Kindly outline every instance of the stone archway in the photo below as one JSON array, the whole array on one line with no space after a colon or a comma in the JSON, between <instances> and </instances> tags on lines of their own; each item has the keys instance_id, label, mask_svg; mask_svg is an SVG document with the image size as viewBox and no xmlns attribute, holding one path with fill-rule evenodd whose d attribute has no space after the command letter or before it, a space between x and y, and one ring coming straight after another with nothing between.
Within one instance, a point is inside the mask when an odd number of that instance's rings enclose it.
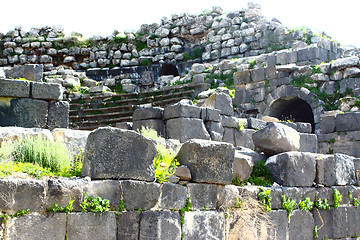
<instances>
[{"instance_id":1,"label":"stone archway","mask_svg":"<svg viewBox=\"0 0 360 240\"><path fill-rule=\"evenodd\" d=\"M267 106L264 112L265 115L273 116L278 118L282 120L292 120L298 122L306 122L311 123L313 132L315 130L315 126L320 120L320 116L325 110L323 103L316 95L305 88L301 88L295 87L291 85L284 85L277 88L267 95L265 101Z\"/></svg>"},{"instance_id":2,"label":"stone archway","mask_svg":"<svg viewBox=\"0 0 360 240\"><path fill-rule=\"evenodd\" d=\"M175 76L179 76L179 73L177 67L172 64L171 64L166 63L162 65L159 72L159 76L165 76L170 75Z\"/></svg>"}]
</instances>

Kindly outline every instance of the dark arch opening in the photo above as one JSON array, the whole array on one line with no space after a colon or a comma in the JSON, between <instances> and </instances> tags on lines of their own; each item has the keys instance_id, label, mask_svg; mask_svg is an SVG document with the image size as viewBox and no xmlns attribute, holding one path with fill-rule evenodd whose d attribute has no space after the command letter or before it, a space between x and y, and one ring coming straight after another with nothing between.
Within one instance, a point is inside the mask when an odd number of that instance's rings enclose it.
<instances>
[{"instance_id":1,"label":"dark arch opening","mask_svg":"<svg viewBox=\"0 0 360 240\"><path fill-rule=\"evenodd\" d=\"M270 107L269 116L275 117L279 119L284 121L289 120L293 122L306 122L312 124L312 132L314 132L315 126L314 117L311 106L305 101L297 97L289 96L291 97L286 97L280 98L273 102Z\"/></svg>"},{"instance_id":2,"label":"dark arch opening","mask_svg":"<svg viewBox=\"0 0 360 240\"><path fill-rule=\"evenodd\" d=\"M159 76L164 76L168 75L179 76L178 70L175 65L169 64L163 64L161 68L160 67L160 71Z\"/></svg>"}]
</instances>

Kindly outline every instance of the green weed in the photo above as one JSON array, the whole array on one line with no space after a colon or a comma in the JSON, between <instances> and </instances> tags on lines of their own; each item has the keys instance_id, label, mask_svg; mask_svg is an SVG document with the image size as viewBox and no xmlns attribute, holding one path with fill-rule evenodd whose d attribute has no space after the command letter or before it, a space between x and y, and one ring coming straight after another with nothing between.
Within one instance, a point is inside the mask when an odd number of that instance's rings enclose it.
<instances>
[{"instance_id":1,"label":"green weed","mask_svg":"<svg viewBox=\"0 0 360 240\"><path fill-rule=\"evenodd\" d=\"M266 213L271 211L271 189L269 189L267 190L262 187L259 187L260 191L258 194L258 198L261 203L265 208Z\"/></svg>"},{"instance_id":2,"label":"green weed","mask_svg":"<svg viewBox=\"0 0 360 240\"><path fill-rule=\"evenodd\" d=\"M307 198L306 198L303 200L298 203L300 204L298 204L300 209L304 211L312 211L314 204L310 199L308 196Z\"/></svg>"},{"instance_id":3,"label":"green weed","mask_svg":"<svg viewBox=\"0 0 360 240\"><path fill-rule=\"evenodd\" d=\"M286 199L285 195L283 195L282 198L282 205L283 209L287 211L288 213L288 217L290 217L291 212L297 208L297 204L295 200Z\"/></svg>"},{"instance_id":4,"label":"green weed","mask_svg":"<svg viewBox=\"0 0 360 240\"><path fill-rule=\"evenodd\" d=\"M180 215L180 221L182 227L184 223L184 214L185 212L189 212L191 207L192 207L192 205L190 201L190 197L189 199L188 197L186 203L184 207L180 209L179 213Z\"/></svg>"},{"instance_id":5,"label":"green weed","mask_svg":"<svg viewBox=\"0 0 360 240\"><path fill-rule=\"evenodd\" d=\"M334 198L333 202L333 206L336 210L338 208L340 204L338 204L342 201L342 197L343 197L337 189L334 189L333 192L333 198Z\"/></svg>"},{"instance_id":6,"label":"green weed","mask_svg":"<svg viewBox=\"0 0 360 240\"><path fill-rule=\"evenodd\" d=\"M91 197L86 197L86 193L83 193L83 200L81 204L80 203L81 210L82 208L81 212L93 212L97 213L100 212L100 213L109 211L110 207L110 202L108 199L104 199L100 197L96 197L90 196Z\"/></svg>"},{"instance_id":7,"label":"green weed","mask_svg":"<svg viewBox=\"0 0 360 240\"><path fill-rule=\"evenodd\" d=\"M266 168L265 164L266 160L264 159L262 160L260 160L255 163L251 175L247 181L247 182L251 182L249 183L259 186L268 186L272 185L274 181L272 179L271 172Z\"/></svg>"}]
</instances>

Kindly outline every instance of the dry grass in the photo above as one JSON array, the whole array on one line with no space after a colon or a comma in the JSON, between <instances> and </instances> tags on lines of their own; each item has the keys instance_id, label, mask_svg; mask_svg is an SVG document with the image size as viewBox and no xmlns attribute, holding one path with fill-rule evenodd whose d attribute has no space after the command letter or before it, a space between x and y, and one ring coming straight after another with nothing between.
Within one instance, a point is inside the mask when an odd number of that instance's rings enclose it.
<instances>
[{"instance_id":1,"label":"dry grass","mask_svg":"<svg viewBox=\"0 0 360 240\"><path fill-rule=\"evenodd\" d=\"M264 206L261 205L258 200L250 197L246 197L241 199L240 203L240 207L234 207L227 210L228 215L227 224L226 222L227 232L228 236L227 239L232 240L250 240L267 239L267 231L273 227L269 219L267 212L265 212Z\"/></svg>"}]
</instances>

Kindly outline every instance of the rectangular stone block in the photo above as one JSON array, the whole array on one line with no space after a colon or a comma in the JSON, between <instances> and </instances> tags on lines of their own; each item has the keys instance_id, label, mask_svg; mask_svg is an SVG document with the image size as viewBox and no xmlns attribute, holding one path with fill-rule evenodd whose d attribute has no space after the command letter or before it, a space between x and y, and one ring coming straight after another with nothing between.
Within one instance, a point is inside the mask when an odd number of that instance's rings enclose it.
<instances>
[{"instance_id":1,"label":"rectangular stone block","mask_svg":"<svg viewBox=\"0 0 360 240\"><path fill-rule=\"evenodd\" d=\"M21 97L28 98L30 95L30 82L28 81L17 80L7 79L0 79L0 97Z\"/></svg>"},{"instance_id":2,"label":"rectangular stone block","mask_svg":"<svg viewBox=\"0 0 360 240\"><path fill-rule=\"evenodd\" d=\"M224 130L223 132L223 136L222 141L225 142L232 144L235 146L235 133L236 129L232 128L228 128L224 127L223 130Z\"/></svg>"},{"instance_id":3,"label":"rectangular stone block","mask_svg":"<svg viewBox=\"0 0 360 240\"><path fill-rule=\"evenodd\" d=\"M308 211L298 210L294 210L291 214L289 220L289 239L293 240L302 239L313 239L314 220L312 214Z\"/></svg>"},{"instance_id":4,"label":"rectangular stone block","mask_svg":"<svg viewBox=\"0 0 360 240\"><path fill-rule=\"evenodd\" d=\"M61 240L65 239L66 233L66 213L49 213L42 215L35 215L31 214L16 218L9 219L7 225L7 229L5 232L6 239L24 239L28 240L47 239Z\"/></svg>"},{"instance_id":5,"label":"rectangular stone block","mask_svg":"<svg viewBox=\"0 0 360 240\"><path fill-rule=\"evenodd\" d=\"M280 51L276 53L276 64L284 65L288 64L287 59L287 52L285 51Z\"/></svg>"},{"instance_id":6,"label":"rectangular stone block","mask_svg":"<svg viewBox=\"0 0 360 240\"><path fill-rule=\"evenodd\" d=\"M246 70L247 71L243 71L235 72L234 75L234 83L235 85L239 85L249 83L251 82L250 73L250 72Z\"/></svg>"},{"instance_id":7,"label":"rectangular stone block","mask_svg":"<svg viewBox=\"0 0 360 240\"><path fill-rule=\"evenodd\" d=\"M257 69L253 69L250 71L251 77L251 79L253 82L264 81L265 77L265 72L264 68L261 68Z\"/></svg>"},{"instance_id":8,"label":"rectangular stone block","mask_svg":"<svg viewBox=\"0 0 360 240\"><path fill-rule=\"evenodd\" d=\"M315 208L313 212L314 220L314 226L317 226L318 232L317 230L318 235L318 239L333 239L333 213L335 209L330 209L324 210Z\"/></svg>"},{"instance_id":9,"label":"rectangular stone block","mask_svg":"<svg viewBox=\"0 0 360 240\"><path fill-rule=\"evenodd\" d=\"M46 209L45 184L43 181L37 180L15 179L0 179L0 191L1 195L0 200L0 212L14 213L20 210L29 209L33 212L44 212Z\"/></svg>"},{"instance_id":10,"label":"rectangular stone block","mask_svg":"<svg viewBox=\"0 0 360 240\"><path fill-rule=\"evenodd\" d=\"M10 101L11 113L10 118L12 118L15 126L30 128L33 127L46 128L48 111L48 102L42 100L38 100L26 98L20 98L18 99L13 99ZM0 119L0 122L2 122L3 119Z\"/></svg>"},{"instance_id":11,"label":"rectangular stone block","mask_svg":"<svg viewBox=\"0 0 360 240\"><path fill-rule=\"evenodd\" d=\"M159 205L158 207L162 210L179 210L185 206L186 205L187 195L187 188L178 184L166 183L166 182L161 185L161 192L159 201Z\"/></svg>"},{"instance_id":12,"label":"rectangular stone block","mask_svg":"<svg viewBox=\"0 0 360 240\"><path fill-rule=\"evenodd\" d=\"M6 77L15 79L20 78L24 78L30 81L32 81L41 82L43 78L43 65L41 64L28 64L24 65L18 65L11 68L5 70Z\"/></svg>"},{"instance_id":13,"label":"rectangular stone block","mask_svg":"<svg viewBox=\"0 0 360 240\"><path fill-rule=\"evenodd\" d=\"M164 240L171 239L180 239L182 234L180 220L180 216L178 212L163 211L157 212L151 211L146 212L142 212L140 222L140 229L139 240L154 239Z\"/></svg>"},{"instance_id":14,"label":"rectangular stone block","mask_svg":"<svg viewBox=\"0 0 360 240\"><path fill-rule=\"evenodd\" d=\"M239 128L239 124L240 122L244 129L248 127L247 120L248 119L243 118L231 117L223 115L221 115L221 123L223 127L232 128L238 129Z\"/></svg>"},{"instance_id":15,"label":"rectangular stone block","mask_svg":"<svg viewBox=\"0 0 360 240\"><path fill-rule=\"evenodd\" d=\"M54 83L35 82L31 82L31 97L35 99L54 100L62 100L63 98L63 87L60 85L62 84Z\"/></svg>"},{"instance_id":16,"label":"rectangular stone block","mask_svg":"<svg viewBox=\"0 0 360 240\"><path fill-rule=\"evenodd\" d=\"M117 239L139 240L140 220L140 216L139 212L135 211L127 211L125 212L121 212L117 213L117 220L118 224L117 235Z\"/></svg>"},{"instance_id":17,"label":"rectangular stone block","mask_svg":"<svg viewBox=\"0 0 360 240\"><path fill-rule=\"evenodd\" d=\"M225 220L224 213L220 212L212 211L193 211L191 212L185 212L185 216L184 219L185 221L183 226L184 240L203 239L213 239L220 240L225 239Z\"/></svg>"},{"instance_id":18,"label":"rectangular stone block","mask_svg":"<svg viewBox=\"0 0 360 240\"><path fill-rule=\"evenodd\" d=\"M89 213L68 213L67 234L67 239L88 240L96 240L100 239L107 240L111 240L116 239L117 232L117 228L116 217L115 212L94 213L89 212Z\"/></svg>"},{"instance_id":19,"label":"rectangular stone block","mask_svg":"<svg viewBox=\"0 0 360 240\"><path fill-rule=\"evenodd\" d=\"M250 91L245 89L237 89L235 93L235 104L238 106L243 103L251 103L253 98Z\"/></svg>"},{"instance_id":20,"label":"rectangular stone block","mask_svg":"<svg viewBox=\"0 0 360 240\"><path fill-rule=\"evenodd\" d=\"M241 131L235 130L235 146L237 147L239 146L251 149L254 149L255 147L252 139L252 135L256 132L254 129L244 129Z\"/></svg>"},{"instance_id":21,"label":"rectangular stone block","mask_svg":"<svg viewBox=\"0 0 360 240\"><path fill-rule=\"evenodd\" d=\"M312 131L312 127L310 123L300 122L296 122L297 130L300 133L311 133Z\"/></svg>"},{"instance_id":22,"label":"rectangular stone block","mask_svg":"<svg viewBox=\"0 0 360 240\"><path fill-rule=\"evenodd\" d=\"M185 142L190 139L205 139L209 140L210 136L205 127L204 123L201 119L191 118L174 118L176 119L171 119L167 120L166 125L166 130L167 136L168 138L177 139L181 142Z\"/></svg>"},{"instance_id":23,"label":"rectangular stone block","mask_svg":"<svg viewBox=\"0 0 360 240\"><path fill-rule=\"evenodd\" d=\"M297 61L297 51L290 51L292 52L288 52L287 55L287 63L289 64L298 62Z\"/></svg>"},{"instance_id":24,"label":"rectangular stone block","mask_svg":"<svg viewBox=\"0 0 360 240\"><path fill-rule=\"evenodd\" d=\"M265 76L267 80L274 79L276 78L276 73L277 71L275 66L270 67L270 66L266 68L265 71Z\"/></svg>"},{"instance_id":25,"label":"rectangular stone block","mask_svg":"<svg viewBox=\"0 0 360 240\"><path fill-rule=\"evenodd\" d=\"M338 114L337 113L335 121L336 125L336 131L359 131L360 129L360 113L358 112L354 113L350 113Z\"/></svg>"},{"instance_id":26,"label":"rectangular stone block","mask_svg":"<svg viewBox=\"0 0 360 240\"><path fill-rule=\"evenodd\" d=\"M300 133L300 146L299 151L302 152L306 152L317 153L318 151L318 141L317 136L316 134Z\"/></svg>"},{"instance_id":27,"label":"rectangular stone block","mask_svg":"<svg viewBox=\"0 0 360 240\"><path fill-rule=\"evenodd\" d=\"M213 184L204 184L192 183L188 183L187 186L189 192L190 200L190 201L192 205L192 210L204 210L204 208L208 210L212 210L216 209L217 199L218 190L217 185Z\"/></svg>"},{"instance_id":28,"label":"rectangular stone block","mask_svg":"<svg viewBox=\"0 0 360 240\"><path fill-rule=\"evenodd\" d=\"M201 118L205 121L209 121L220 122L220 113L221 111L217 109L207 108L202 108L201 114Z\"/></svg>"},{"instance_id":29,"label":"rectangular stone block","mask_svg":"<svg viewBox=\"0 0 360 240\"><path fill-rule=\"evenodd\" d=\"M210 134L211 140L218 141L222 141L223 135L223 130L222 126L220 122L216 122L210 121L209 122L205 122L205 125L208 132Z\"/></svg>"},{"instance_id":30,"label":"rectangular stone block","mask_svg":"<svg viewBox=\"0 0 360 240\"><path fill-rule=\"evenodd\" d=\"M138 131L142 129L142 127L146 127L152 129L153 129L157 132L158 136L162 136L164 137L166 136L165 131L165 124L163 120L159 119L146 119L142 120L133 120L133 130Z\"/></svg>"},{"instance_id":31,"label":"rectangular stone block","mask_svg":"<svg viewBox=\"0 0 360 240\"><path fill-rule=\"evenodd\" d=\"M110 209L114 211L118 209L119 207L121 191L120 190L120 185L119 181L115 180L100 180L96 181L92 181L85 183L83 187L83 191L85 192L88 197L91 196L97 197L98 196L104 199L108 199L110 202Z\"/></svg>"},{"instance_id":32,"label":"rectangular stone block","mask_svg":"<svg viewBox=\"0 0 360 240\"><path fill-rule=\"evenodd\" d=\"M65 101L55 101L57 102L52 102L49 104L47 125L50 130L57 128L68 128L69 126L69 115L70 107L69 102Z\"/></svg>"},{"instance_id":33,"label":"rectangular stone block","mask_svg":"<svg viewBox=\"0 0 360 240\"><path fill-rule=\"evenodd\" d=\"M267 228L267 233L266 239L271 240L283 239L287 239L288 234L288 222L287 211L283 210L279 210L275 211L272 211L268 213L268 218L272 226Z\"/></svg>"},{"instance_id":34,"label":"rectangular stone block","mask_svg":"<svg viewBox=\"0 0 360 240\"><path fill-rule=\"evenodd\" d=\"M259 119L255 118L248 118L248 128L258 130L265 128L267 123Z\"/></svg>"},{"instance_id":35,"label":"rectangular stone block","mask_svg":"<svg viewBox=\"0 0 360 240\"><path fill-rule=\"evenodd\" d=\"M148 210L154 207L158 202L160 195L160 189L161 185L157 183L138 181L126 180L124 181L120 181L121 192L122 194L122 199L126 210L136 210L141 208L143 210Z\"/></svg>"},{"instance_id":36,"label":"rectangular stone block","mask_svg":"<svg viewBox=\"0 0 360 240\"><path fill-rule=\"evenodd\" d=\"M189 105L182 102L180 102L178 103L165 108L164 111L164 120L172 119L177 118L195 118L200 119L201 117L201 108L196 106Z\"/></svg>"},{"instance_id":37,"label":"rectangular stone block","mask_svg":"<svg viewBox=\"0 0 360 240\"><path fill-rule=\"evenodd\" d=\"M149 119L162 119L163 117L164 109L159 107L155 107L147 108L140 107L136 109L133 114L133 121Z\"/></svg>"},{"instance_id":38,"label":"rectangular stone block","mask_svg":"<svg viewBox=\"0 0 360 240\"><path fill-rule=\"evenodd\" d=\"M345 238L351 236L355 236L350 232L351 228L350 226L354 224L354 222L351 222L349 216L349 210L353 207L344 207L340 206L338 209L334 209L333 212L333 238Z\"/></svg>"}]
</instances>

